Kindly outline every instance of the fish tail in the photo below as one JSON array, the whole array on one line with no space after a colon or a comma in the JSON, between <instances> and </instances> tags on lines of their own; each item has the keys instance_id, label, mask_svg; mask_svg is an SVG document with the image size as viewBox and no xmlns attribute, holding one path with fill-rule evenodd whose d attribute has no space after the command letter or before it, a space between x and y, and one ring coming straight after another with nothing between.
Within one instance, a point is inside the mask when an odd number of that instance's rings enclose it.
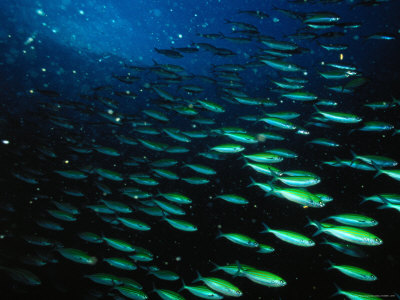
<instances>
[{"instance_id":1,"label":"fish tail","mask_svg":"<svg viewBox=\"0 0 400 300\"><path fill-rule=\"evenodd\" d=\"M334 156L334 157L336 161L339 166L341 165L341 159L336 156Z\"/></svg>"},{"instance_id":2,"label":"fish tail","mask_svg":"<svg viewBox=\"0 0 400 300\"><path fill-rule=\"evenodd\" d=\"M339 286L335 283L334 284L337 290L334 294L329 297L331 298L339 295L343 292L342 291Z\"/></svg>"},{"instance_id":3,"label":"fish tail","mask_svg":"<svg viewBox=\"0 0 400 300\"><path fill-rule=\"evenodd\" d=\"M181 279L182 283L182 287L177 291L180 292L182 291L187 287L183 279Z\"/></svg>"},{"instance_id":4,"label":"fish tail","mask_svg":"<svg viewBox=\"0 0 400 300\"><path fill-rule=\"evenodd\" d=\"M390 208L390 203L386 198L381 196L382 195L378 195L378 196L382 201L384 204L378 207L377 209L383 209Z\"/></svg>"},{"instance_id":5,"label":"fish tail","mask_svg":"<svg viewBox=\"0 0 400 300\"><path fill-rule=\"evenodd\" d=\"M392 100L393 104L395 104L400 105L400 99L396 99L396 98L392 96Z\"/></svg>"},{"instance_id":6,"label":"fish tail","mask_svg":"<svg viewBox=\"0 0 400 300\"><path fill-rule=\"evenodd\" d=\"M201 281L203 277L201 275L198 271L196 271L197 275L197 278L191 283L195 283Z\"/></svg>"},{"instance_id":7,"label":"fish tail","mask_svg":"<svg viewBox=\"0 0 400 300\"><path fill-rule=\"evenodd\" d=\"M310 223L309 224L317 227L318 230L312 235L313 237L318 235L322 233L323 232L322 225L317 221L313 221L309 220Z\"/></svg>"},{"instance_id":8,"label":"fish tail","mask_svg":"<svg viewBox=\"0 0 400 300\"><path fill-rule=\"evenodd\" d=\"M248 166L249 164L248 165L248 161L244 156L243 159L245 163L245 165L241 168L244 168Z\"/></svg>"},{"instance_id":9,"label":"fish tail","mask_svg":"<svg viewBox=\"0 0 400 300\"><path fill-rule=\"evenodd\" d=\"M377 196L381 199L379 200L382 200L383 203L387 205L388 205L391 203L387 200L388 199L380 195Z\"/></svg>"},{"instance_id":10,"label":"fish tail","mask_svg":"<svg viewBox=\"0 0 400 300\"><path fill-rule=\"evenodd\" d=\"M223 232L222 234L221 230L218 229L218 236L217 234L216 239L223 237Z\"/></svg>"},{"instance_id":11,"label":"fish tail","mask_svg":"<svg viewBox=\"0 0 400 300\"><path fill-rule=\"evenodd\" d=\"M308 223L304 226L306 227L310 226L314 226L318 228L318 230L313 236L317 235L322 232L319 232L322 228L321 224L317 221L315 221L311 220L307 215L306 219L307 217Z\"/></svg>"},{"instance_id":12,"label":"fish tail","mask_svg":"<svg viewBox=\"0 0 400 300\"><path fill-rule=\"evenodd\" d=\"M153 289L149 292L151 293L155 293L157 291L154 281L152 284Z\"/></svg>"},{"instance_id":13,"label":"fish tail","mask_svg":"<svg viewBox=\"0 0 400 300\"><path fill-rule=\"evenodd\" d=\"M242 271L242 267L239 261L240 260L236 260L237 267L238 267L237 271L233 276L234 278L240 275L241 271Z\"/></svg>"},{"instance_id":14,"label":"fish tail","mask_svg":"<svg viewBox=\"0 0 400 300\"><path fill-rule=\"evenodd\" d=\"M330 266L326 268L326 270L330 270L333 269L334 265L333 262L328 259L326 261L329 265Z\"/></svg>"},{"instance_id":15,"label":"fish tail","mask_svg":"<svg viewBox=\"0 0 400 300\"><path fill-rule=\"evenodd\" d=\"M255 183L256 183L254 179L250 176L251 183L246 187L251 187L255 185Z\"/></svg>"},{"instance_id":16,"label":"fish tail","mask_svg":"<svg viewBox=\"0 0 400 300\"><path fill-rule=\"evenodd\" d=\"M262 225L264 226L264 230L259 233L267 233L271 230L270 229L263 221Z\"/></svg>"},{"instance_id":17,"label":"fish tail","mask_svg":"<svg viewBox=\"0 0 400 300\"><path fill-rule=\"evenodd\" d=\"M352 160L350 164L351 167L353 163L355 163L353 162L357 160L357 155L354 151L350 149L351 154L352 156Z\"/></svg>"},{"instance_id":18,"label":"fish tail","mask_svg":"<svg viewBox=\"0 0 400 300\"><path fill-rule=\"evenodd\" d=\"M360 203L360 205L370 200L367 199L367 196L360 195L361 198L363 199Z\"/></svg>"},{"instance_id":19,"label":"fish tail","mask_svg":"<svg viewBox=\"0 0 400 300\"><path fill-rule=\"evenodd\" d=\"M375 179L377 177L383 173L382 169L378 166L372 161L371 162L373 166L377 171L377 172L373 178Z\"/></svg>"},{"instance_id":20,"label":"fish tail","mask_svg":"<svg viewBox=\"0 0 400 300\"><path fill-rule=\"evenodd\" d=\"M320 111L316 104L313 104L314 109L319 113L320 113Z\"/></svg>"},{"instance_id":21,"label":"fish tail","mask_svg":"<svg viewBox=\"0 0 400 300\"><path fill-rule=\"evenodd\" d=\"M278 181L279 174L278 174L272 170L270 168L269 171L270 171L273 178L268 182L271 186L272 189L272 185L277 179Z\"/></svg>"},{"instance_id":22,"label":"fish tail","mask_svg":"<svg viewBox=\"0 0 400 300\"><path fill-rule=\"evenodd\" d=\"M211 264L213 264L215 268L212 270L210 271L213 272L218 271L220 268L220 266L215 263L211 261L210 260Z\"/></svg>"},{"instance_id":23,"label":"fish tail","mask_svg":"<svg viewBox=\"0 0 400 300\"><path fill-rule=\"evenodd\" d=\"M324 237L322 242L319 243L322 244L328 244L329 246L329 241L325 238Z\"/></svg>"}]
</instances>

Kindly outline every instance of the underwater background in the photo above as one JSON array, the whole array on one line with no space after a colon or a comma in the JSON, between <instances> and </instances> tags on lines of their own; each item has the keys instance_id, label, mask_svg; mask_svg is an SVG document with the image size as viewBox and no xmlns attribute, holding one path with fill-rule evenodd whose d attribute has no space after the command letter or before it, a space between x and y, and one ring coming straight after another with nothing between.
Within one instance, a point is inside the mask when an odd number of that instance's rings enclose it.
<instances>
[{"instance_id":1,"label":"underwater background","mask_svg":"<svg viewBox=\"0 0 400 300\"><path fill-rule=\"evenodd\" d=\"M2 299L219 299L232 296L244 299L327 299L335 293L334 299L396 299L400 290L399 214L400 76L400 2L395 0L247 1L71 1L21 1L0 2L0 66L1 70L0 157L2 167L0 209L0 271ZM339 266L354 266L362 269L347 269ZM203 286L195 291L188 287Z\"/></svg>"}]
</instances>

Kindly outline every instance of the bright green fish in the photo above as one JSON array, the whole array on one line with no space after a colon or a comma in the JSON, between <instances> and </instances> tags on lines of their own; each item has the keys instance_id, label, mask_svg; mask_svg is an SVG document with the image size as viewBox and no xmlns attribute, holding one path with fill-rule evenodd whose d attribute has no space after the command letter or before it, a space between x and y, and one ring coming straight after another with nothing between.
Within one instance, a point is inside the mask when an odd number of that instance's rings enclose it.
<instances>
[{"instance_id":1,"label":"bright green fish","mask_svg":"<svg viewBox=\"0 0 400 300\"><path fill-rule=\"evenodd\" d=\"M334 264L330 261L327 262L331 265L330 266L327 270L335 269L348 276L359 280L368 281L374 281L378 279L375 275L368 271L358 267L346 265L336 265Z\"/></svg>"},{"instance_id":2,"label":"bright green fish","mask_svg":"<svg viewBox=\"0 0 400 300\"><path fill-rule=\"evenodd\" d=\"M179 230L183 231L192 232L197 231L197 226L190 223L186 221L182 220L173 219L165 217L164 216L163 220L167 221L171 226Z\"/></svg>"},{"instance_id":3,"label":"bright green fish","mask_svg":"<svg viewBox=\"0 0 400 300\"><path fill-rule=\"evenodd\" d=\"M336 221L345 225L360 227L370 227L378 225L378 221L370 217L358 214L342 214L338 215L330 216L322 220L323 221L327 220L332 219Z\"/></svg>"},{"instance_id":4,"label":"bright green fish","mask_svg":"<svg viewBox=\"0 0 400 300\"><path fill-rule=\"evenodd\" d=\"M96 264L98 260L96 257L88 255L88 254L80 250L72 248L61 248L56 250L64 257L70 260L78 263L90 265L94 265Z\"/></svg>"},{"instance_id":5,"label":"bright green fish","mask_svg":"<svg viewBox=\"0 0 400 300\"><path fill-rule=\"evenodd\" d=\"M246 149L242 145L234 144L220 144L222 145L215 146L211 148L211 150L222 153L237 153L242 151Z\"/></svg>"},{"instance_id":6,"label":"bright green fish","mask_svg":"<svg viewBox=\"0 0 400 300\"><path fill-rule=\"evenodd\" d=\"M218 239L219 238L223 237L234 243L247 247L255 248L259 246L259 243L255 240L254 239L242 234L234 233L225 233L225 234L220 231L219 232L216 238Z\"/></svg>"},{"instance_id":7,"label":"bright green fish","mask_svg":"<svg viewBox=\"0 0 400 300\"><path fill-rule=\"evenodd\" d=\"M235 286L229 282L225 280L219 278L211 277L202 277L200 273L198 271L197 273L198 277L197 279L193 281L193 283L201 281L205 284L211 289L217 292L226 296L237 297L239 297L243 295L243 294L240 289Z\"/></svg>"},{"instance_id":8,"label":"bright green fish","mask_svg":"<svg viewBox=\"0 0 400 300\"><path fill-rule=\"evenodd\" d=\"M233 194L222 194L224 195L219 195L214 198L225 200L223 201L226 201L235 204L239 204L243 205L248 204L248 200L240 196Z\"/></svg>"},{"instance_id":9,"label":"bright green fish","mask_svg":"<svg viewBox=\"0 0 400 300\"><path fill-rule=\"evenodd\" d=\"M361 245L370 246L377 246L382 244L383 242L382 240L373 234L359 228L347 226L338 226L334 225L326 226L321 225L321 223L314 221L309 220L309 225L317 226L318 230L314 235L314 236L322 233L326 233L346 241Z\"/></svg>"},{"instance_id":10,"label":"bright green fish","mask_svg":"<svg viewBox=\"0 0 400 300\"><path fill-rule=\"evenodd\" d=\"M309 238L303 235L296 232L285 230L275 230L270 228L264 223L262 223L265 228L261 233L271 233L281 240L291 244L303 247L311 247L315 245L315 242Z\"/></svg>"},{"instance_id":11,"label":"bright green fish","mask_svg":"<svg viewBox=\"0 0 400 300\"><path fill-rule=\"evenodd\" d=\"M337 292L330 297L333 297L339 295L343 295L347 297L348 299L353 300L382 300L382 298L364 292L354 291L346 291L341 289L337 286L336 285L337 291Z\"/></svg>"},{"instance_id":12,"label":"bright green fish","mask_svg":"<svg viewBox=\"0 0 400 300\"><path fill-rule=\"evenodd\" d=\"M190 286L186 285L184 281L182 279L182 287L179 291L179 292L185 289L189 291L193 295L203 299L223 299L223 296L220 295L211 290L205 286Z\"/></svg>"}]
</instances>

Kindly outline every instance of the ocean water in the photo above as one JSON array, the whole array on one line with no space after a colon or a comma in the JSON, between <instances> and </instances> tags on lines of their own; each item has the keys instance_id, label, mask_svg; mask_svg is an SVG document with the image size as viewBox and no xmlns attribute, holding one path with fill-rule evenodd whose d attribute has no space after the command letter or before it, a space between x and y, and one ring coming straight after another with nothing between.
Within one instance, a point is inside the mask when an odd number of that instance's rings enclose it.
<instances>
[{"instance_id":1,"label":"ocean water","mask_svg":"<svg viewBox=\"0 0 400 300\"><path fill-rule=\"evenodd\" d=\"M89 280L86 275L101 273L130 278L139 282L150 299L159 299L153 288L179 291L183 281L191 286L199 271L203 277L216 277L229 281L242 291L241 299L327 299L337 291L335 284L345 291L357 291L392 299L399 293L398 202L391 203L396 209L378 209L382 204L369 201L361 204L364 196L399 193L399 179L382 174L375 178L378 170L398 170L399 166L383 167L376 163L365 163L369 171L339 165L341 161L365 162L370 154L399 161L400 64L399 17L400 6L398 1L117 1L2 1L0 5L0 66L1 70L0 157L2 167L0 209L0 271L2 299L120 299L119 284L105 286ZM246 165L241 156L283 148L297 153L297 158L284 158L282 162L271 165L282 171L301 170L315 173L322 182L306 188L312 194L323 193L334 198L322 208L306 207L248 185L253 181L289 188L270 175L261 174ZM358 245L323 233L313 237L317 229L308 225L308 219L317 220L344 213L355 213L371 217L379 222L378 226L361 228L384 240L380 246ZM132 255L109 246L102 237L120 239L154 254L151 262L136 261L137 270L127 271L110 266L102 259ZM238 263L277 274L287 282L284 287L270 287L253 282L241 274L233 276L220 271L213 273L214 263L221 266ZM179 193L189 197L193 203L180 206L187 215L150 216L139 208L157 206L152 200L163 200L158 193ZM262 234L263 222L272 228L294 231L313 239L315 247L300 247L284 242L270 233ZM287 82L284 77L308 80L300 91L317 95L313 101L292 100L282 96L291 91L278 88L272 81ZM274 252L265 254L218 237L219 229L224 233L240 233L275 248ZM328 260L340 265L352 265L368 270L379 278L372 282L357 280L329 268ZM296 125L296 130L282 129L259 120L271 112L296 112L300 116L289 121ZM132 213L97 214L87 206L102 204L101 199L129 205ZM167 168L179 176L179 181L163 178L154 173L151 162L166 158L176 160L176 165ZM75 221L59 220L47 211L58 209L53 201L70 204L79 210ZM322 118L314 104L323 112L340 112L360 116L363 121L353 124L345 124ZM242 153L218 153L220 160L213 160L200 155L221 144L238 144L246 148ZM82 264L63 257L59 252L65 248L78 249L97 259L95 264ZM186 143L170 137L163 130L173 127L180 132L200 131L208 135ZM341 69L329 67L330 63L354 67L356 72L343 79L326 79L319 73ZM257 139L255 144L242 143L226 137L227 127L237 127ZM344 254L323 243L325 237L332 242L357 246L363 254L355 257ZM131 230L116 221L118 217L136 218L152 226L150 231ZM188 148L185 154L151 150L141 140ZM181 278L174 281L162 280L148 273L150 265L174 272ZM261 41L292 42L297 49L277 51L282 57L264 52L273 49ZM187 232L171 227L164 217L188 221L198 227L195 232ZM268 66L263 60L284 61L300 66L303 71L289 72ZM320 13L340 16L339 20L313 23L327 28L312 28L306 18ZM146 199L131 199L120 190L127 187L137 188L152 195ZM356 131L373 120L393 125L389 130ZM214 197L222 194L237 194L248 200L246 205L233 204ZM30 271L40 279L40 284L34 286L14 274L22 269ZM142 185L129 178L133 174L145 174L158 181L156 186ZM185 164L201 164L216 170L216 175L200 175ZM316 138L329 138L341 147L329 147L307 143ZM62 231L46 229L37 224L41 219L62 224ZM76 180L58 174L60 170L80 171L87 178ZM83 232L91 232L100 236L101 243L86 242L78 236ZM100 174L98 168L120 173L123 180L113 181ZM263 104L249 105L238 102L238 92L250 99L262 99ZM203 185L189 184L180 178L205 177L210 182ZM223 106L223 113L213 111L201 104L202 99ZM161 112L169 121L161 121L145 113L146 109ZM32 236L48 239L49 245L36 245L29 241ZM320 45L345 45L348 49L330 52ZM118 152L118 157L101 153L101 147L110 147ZM282 135L284 141L267 139L266 132ZM157 129L157 136L137 131L147 127ZM378 102L387 102L386 107L374 109L366 106ZM322 100L336 101L337 105L327 107L317 103ZM111 192L108 196L98 187L99 183L107 185ZM81 191L82 197L67 195L65 190ZM194 109L196 115L184 115L181 108ZM198 298L186 291L178 292L186 299ZM43 266L28 264L27 257L42 262ZM201 88L201 92L186 92L185 86ZM253 121L242 120L247 115L255 116ZM323 163L339 160L335 167ZM130 144L121 140L121 136L130 137ZM305 128L309 134L298 133L298 128ZM296 33L306 33L314 36L305 38ZM208 119L209 125L199 122L200 118ZM326 87L341 86L336 92ZM354 160L351 151L362 157ZM162 55L157 49L172 51ZM89 152L79 153L76 148Z\"/></svg>"}]
</instances>

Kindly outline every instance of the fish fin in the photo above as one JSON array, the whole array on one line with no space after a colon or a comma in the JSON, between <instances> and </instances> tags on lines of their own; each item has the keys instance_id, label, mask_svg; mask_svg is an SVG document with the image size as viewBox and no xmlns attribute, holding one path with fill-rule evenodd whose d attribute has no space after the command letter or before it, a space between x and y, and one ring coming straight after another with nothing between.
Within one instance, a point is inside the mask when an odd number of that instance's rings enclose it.
<instances>
[{"instance_id":1,"label":"fish fin","mask_svg":"<svg viewBox=\"0 0 400 300\"><path fill-rule=\"evenodd\" d=\"M334 294L330 296L330 298L340 295L341 295L342 291L339 286L335 283L334 284L337 290Z\"/></svg>"},{"instance_id":2,"label":"fish fin","mask_svg":"<svg viewBox=\"0 0 400 300\"><path fill-rule=\"evenodd\" d=\"M212 264L216 267L212 270L211 271L211 272L215 272L219 270L220 268L220 266L215 263L211 261L210 260L211 264Z\"/></svg>"},{"instance_id":3,"label":"fish fin","mask_svg":"<svg viewBox=\"0 0 400 300\"><path fill-rule=\"evenodd\" d=\"M201 275L198 271L196 271L197 277L194 281L191 282L194 283L201 281L203 277Z\"/></svg>"},{"instance_id":4,"label":"fish fin","mask_svg":"<svg viewBox=\"0 0 400 300\"><path fill-rule=\"evenodd\" d=\"M238 269L236 273L235 272L234 277L239 276L241 272L243 269L239 261L240 260L236 260L236 262Z\"/></svg>"},{"instance_id":5,"label":"fish fin","mask_svg":"<svg viewBox=\"0 0 400 300\"><path fill-rule=\"evenodd\" d=\"M259 233L267 233L271 230L270 229L263 221L262 224L263 225L265 229Z\"/></svg>"},{"instance_id":6,"label":"fish fin","mask_svg":"<svg viewBox=\"0 0 400 300\"><path fill-rule=\"evenodd\" d=\"M389 205L390 203L386 198L378 194L377 196L380 198L385 205Z\"/></svg>"},{"instance_id":7,"label":"fish fin","mask_svg":"<svg viewBox=\"0 0 400 300\"><path fill-rule=\"evenodd\" d=\"M251 183L246 187L251 187L255 185L255 183L256 183L254 179L250 176Z\"/></svg>"},{"instance_id":8,"label":"fish fin","mask_svg":"<svg viewBox=\"0 0 400 300\"><path fill-rule=\"evenodd\" d=\"M249 164L248 160L244 157L243 156L243 161L244 159L245 165L241 168L244 168L248 166Z\"/></svg>"},{"instance_id":9,"label":"fish fin","mask_svg":"<svg viewBox=\"0 0 400 300\"><path fill-rule=\"evenodd\" d=\"M354 162L358 159L357 156L357 155L354 151L350 149L351 154L352 156L352 160L350 164L350 168Z\"/></svg>"},{"instance_id":10,"label":"fish fin","mask_svg":"<svg viewBox=\"0 0 400 300\"><path fill-rule=\"evenodd\" d=\"M330 266L324 269L329 270L333 269L334 265L333 262L328 259L326 261L329 265Z\"/></svg>"},{"instance_id":11,"label":"fish fin","mask_svg":"<svg viewBox=\"0 0 400 300\"><path fill-rule=\"evenodd\" d=\"M383 173L382 169L378 166L372 161L371 162L371 163L373 166L377 171L377 172L373 178L375 179L377 177L382 174L383 174Z\"/></svg>"},{"instance_id":12,"label":"fish fin","mask_svg":"<svg viewBox=\"0 0 400 300\"><path fill-rule=\"evenodd\" d=\"M187 287L183 279L181 278L182 283L182 287L178 290L178 293L182 291Z\"/></svg>"},{"instance_id":13,"label":"fish fin","mask_svg":"<svg viewBox=\"0 0 400 300\"><path fill-rule=\"evenodd\" d=\"M156 293L157 291L154 281L152 284L153 289L148 293Z\"/></svg>"},{"instance_id":14,"label":"fish fin","mask_svg":"<svg viewBox=\"0 0 400 300\"><path fill-rule=\"evenodd\" d=\"M352 134L353 132L357 130L358 129L351 129L350 131L349 129L348 135Z\"/></svg>"},{"instance_id":15,"label":"fish fin","mask_svg":"<svg viewBox=\"0 0 400 300\"><path fill-rule=\"evenodd\" d=\"M328 244L329 246L329 240L328 240L325 238L324 237L322 242L319 243L322 244Z\"/></svg>"},{"instance_id":16,"label":"fish fin","mask_svg":"<svg viewBox=\"0 0 400 300\"><path fill-rule=\"evenodd\" d=\"M337 165L338 163L340 167L341 163L341 159L336 156L334 156L334 157L337 162Z\"/></svg>"},{"instance_id":17,"label":"fish fin","mask_svg":"<svg viewBox=\"0 0 400 300\"><path fill-rule=\"evenodd\" d=\"M367 196L360 195L361 198L363 199L360 203L360 205L370 200L367 199Z\"/></svg>"},{"instance_id":18,"label":"fish fin","mask_svg":"<svg viewBox=\"0 0 400 300\"><path fill-rule=\"evenodd\" d=\"M316 104L313 104L314 109L319 113L320 113L320 111Z\"/></svg>"},{"instance_id":19,"label":"fish fin","mask_svg":"<svg viewBox=\"0 0 400 300\"><path fill-rule=\"evenodd\" d=\"M322 227L322 225L317 221L311 221L310 219L311 224L310 222L310 225L313 225L317 227L319 229L312 235L313 237L318 235L322 233L323 232Z\"/></svg>"},{"instance_id":20,"label":"fish fin","mask_svg":"<svg viewBox=\"0 0 400 300\"><path fill-rule=\"evenodd\" d=\"M307 216L306 217L308 221L308 223L303 227L307 227L313 225L314 225L312 220Z\"/></svg>"}]
</instances>

